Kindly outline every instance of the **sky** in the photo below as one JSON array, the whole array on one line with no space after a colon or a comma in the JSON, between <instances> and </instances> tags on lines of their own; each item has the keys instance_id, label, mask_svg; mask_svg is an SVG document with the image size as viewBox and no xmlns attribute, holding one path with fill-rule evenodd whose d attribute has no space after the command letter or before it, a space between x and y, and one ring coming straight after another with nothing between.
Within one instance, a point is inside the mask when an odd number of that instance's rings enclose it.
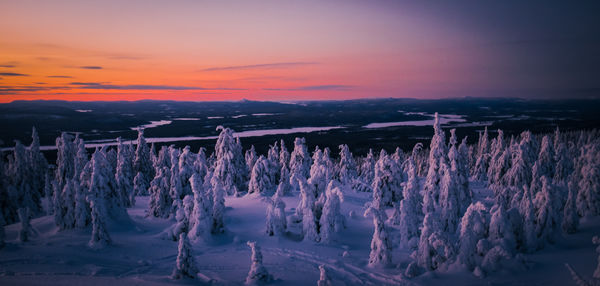
<instances>
[{"instance_id":1,"label":"sky","mask_svg":"<svg viewBox=\"0 0 600 286\"><path fill-rule=\"evenodd\" d=\"M87 0L20 1L0 0L0 102L19 100L52 99L85 101L96 100L131 100L150 99L195 101L244 99L283 101L397 97L401 98L494 97L555 98L598 97L600 90L600 1L458 1L326 0L276 0L214 1L170 0L91 1Z\"/></svg>"}]
</instances>

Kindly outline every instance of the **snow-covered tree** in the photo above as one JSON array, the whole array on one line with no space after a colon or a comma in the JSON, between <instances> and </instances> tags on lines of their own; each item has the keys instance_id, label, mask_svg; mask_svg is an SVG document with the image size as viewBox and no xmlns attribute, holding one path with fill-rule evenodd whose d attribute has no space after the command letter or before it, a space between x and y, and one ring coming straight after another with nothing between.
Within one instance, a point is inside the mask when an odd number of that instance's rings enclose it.
<instances>
[{"instance_id":1,"label":"snow-covered tree","mask_svg":"<svg viewBox=\"0 0 600 286\"><path fill-rule=\"evenodd\" d=\"M542 185L541 190L537 193L535 203L537 211L536 224L536 231L539 243L539 247L543 247L545 241L554 242L554 238L562 220L556 202L557 198L555 188L546 176L542 176L540 180Z\"/></svg>"},{"instance_id":2,"label":"snow-covered tree","mask_svg":"<svg viewBox=\"0 0 600 286\"><path fill-rule=\"evenodd\" d=\"M362 179L366 184L370 184L373 180L375 171L375 165L377 161L375 158L374 154L372 149L369 149L369 151L367 155L364 159L360 167L360 176Z\"/></svg>"},{"instance_id":3,"label":"snow-covered tree","mask_svg":"<svg viewBox=\"0 0 600 286\"><path fill-rule=\"evenodd\" d=\"M268 167L267 169L269 177L271 182L278 182L280 174L281 167L280 160L280 150L277 142L275 142L275 144L270 146L270 147L267 154L266 162Z\"/></svg>"},{"instance_id":4,"label":"snow-covered tree","mask_svg":"<svg viewBox=\"0 0 600 286\"><path fill-rule=\"evenodd\" d=\"M373 207L379 210L383 210L385 206L391 206L393 201L398 201L402 200L402 186L401 188L402 179L400 167L394 161L390 159L386 152L383 149L375 166L375 171L372 185L373 195Z\"/></svg>"},{"instance_id":5,"label":"snow-covered tree","mask_svg":"<svg viewBox=\"0 0 600 286\"><path fill-rule=\"evenodd\" d=\"M212 195L213 200L212 207L213 205L212 214L212 219L211 232L214 234L223 233L225 230L224 222L225 202L225 197L226 191L221 184L221 181L215 176L211 179Z\"/></svg>"},{"instance_id":6,"label":"snow-covered tree","mask_svg":"<svg viewBox=\"0 0 600 286\"><path fill-rule=\"evenodd\" d=\"M154 177L154 172L153 163L151 158L151 154L145 139L144 134L144 130L141 128L138 129L137 147L135 153L135 159L133 165L133 169L135 173L140 172L143 174L145 179L149 180Z\"/></svg>"},{"instance_id":7,"label":"snow-covered tree","mask_svg":"<svg viewBox=\"0 0 600 286\"><path fill-rule=\"evenodd\" d=\"M307 241L316 242L320 241L320 236L318 230L317 219L312 208L305 208L301 211L303 212L302 220L302 224L303 240Z\"/></svg>"},{"instance_id":8,"label":"snow-covered tree","mask_svg":"<svg viewBox=\"0 0 600 286\"><path fill-rule=\"evenodd\" d=\"M573 183L569 183L568 190L568 197L566 203L564 207L563 220L561 225L564 232L570 234L575 233L579 225L579 217L577 213L576 198L576 191Z\"/></svg>"},{"instance_id":9,"label":"snow-covered tree","mask_svg":"<svg viewBox=\"0 0 600 286\"><path fill-rule=\"evenodd\" d=\"M533 158L535 158L535 151L532 146L533 144L530 132L526 131L521 134L521 140L519 144L514 147L513 153L511 161L511 166L504 177L504 184L507 186L513 187L521 189L523 185L530 186L531 182L532 174L531 170L533 165Z\"/></svg>"},{"instance_id":10,"label":"snow-covered tree","mask_svg":"<svg viewBox=\"0 0 600 286\"><path fill-rule=\"evenodd\" d=\"M168 149L170 149L171 158L170 181L170 189L169 193L171 197L174 201L177 200L182 200L185 195L183 189L180 175L178 161L179 163L179 150L172 146ZM178 210L175 208L171 208L171 213L174 214Z\"/></svg>"},{"instance_id":11,"label":"snow-covered tree","mask_svg":"<svg viewBox=\"0 0 600 286\"><path fill-rule=\"evenodd\" d=\"M469 175L468 162L468 148L466 143L467 139L465 136L462 141L458 148L458 154L456 160L451 161L451 169L455 171L457 175L457 185L459 189L459 197L460 213L463 214L472 202L473 198L473 194L469 186L468 173Z\"/></svg>"},{"instance_id":12,"label":"snow-covered tree","mask_svg":"<svg viewBox=\"0 0 600 286\"><path fill-rule=\"evenodd\" d=\"M476 163L472 173L472 180L486 181L487 180L486 176L489 162L489 152L488 131L486 125L484 132L479 134L479 139L478 146Z\"/></svg>"},{"instance_id":13,"label":"snow-covered tree","mask_svg":"<svg viewBox=\"0 0 600 286\"><path fill-rule=\"evenodd\" d=\"M150 185L149 191L150 195L149 206L149 214L156 217L163 218L167 218L170 214L170 209L173 201L169 193L170 188L169 183L169 178L170 170L166 167L162 167L164 168L158 170L156 176L152 181Z\"/></svg>"},{"instance_id":14,"label":"snow-covered tree","mask_svg":"<svg viewBox=\"0 0 600 286\"><path fill-rule=\"evenodd\" d=\"M90 201L91 212L92 230L92 236L88 244L92 248L99 249L111 244L111 239L106 226L106 220L107 216L104 205L103 201L100 197L91 196Z\"/></svg>"},{"instance_id":15,"label":"snow-covered tree","mask_svg":"<svg viewBox=\"0 0 600 286\"><path fill-rule=\"evenodd\" d=\"M33 191L39 193L35 196L44 196L44 185L48 167L48 164L42 152L40 152L40 144L38 135L37 131L34 126L32 129L32 142L28 149L28 153L31 171L31 176L30 178Z\"/></svg>"},{"instance_id":16,"label":"snow-covered tree","mask_svg":"<svg viewBox=\"0 0 600 286\"><path fill-rule=\"evenodd\" d=\"M514 227L506 211L502 205L495 205L490 209L491 217L489 227L489 235L488 239L493 245L497 245L502 247L506 251L512 254L515 252L517 245L517 239L514 233Z\"/></svg>"},{"instance_id":17,"label":"snow-covered tree","mask_svg":"<svg viewBox=\"0 0 600 286\"><path fill-rule=\"evenodd\" d=\"M252 171L255 164L258 158L254 145L252 145L250 149L248 149L245 153L245 159L246 165L248 170Z\"/></svg>"},{"instance_id":18,"label":"snow-covered tree","mask_svg":"<svg viewBox=\"0 0 600 286\"><path fill-rule=\"evenodd\" d=\"M477 246L480 240L485 239L488 235L488 215L487 210L481 202L477 202L470 205L461 220L459 238L459 242L458 261L472 271L481 263L481 257L478 255Z\"/></svg>"},{"instance_id":19,"label":"snow-covered tree","mask_svg":"<svg viewBox=\"0 0 600 286\"><path fill-rule=\"evenodd\" d=\"M263 258L262 253L260 248L255 241L248 241L247 244L251 249L252 252L251 259L252 262L250 270L246 278L245 283L247 285L258 285L271 282L273 280L273 276L269 274L263 264Z\"/></svg>"},{"instance_id":20,"label":"snow-covered tree","mask_svg":"<svg viewBox=\"0 0 600 286\"><path fill-rule=\"evenodd\" d=\"M419 227L421 222L422 212L422 199L420 193L420 188L413 159L409 157L408 168L408 179L404 186L403 193L404 198L400 203L400 216L398 226L399 228L401 245L411 248L416 248L419 235Z\"/></svg>"},{"instance_id":21,"label":"snow-covered tree","mask_svg":"<svg viewBox=\"0 0 600 286\"><path fill-rule=\"evenodd\" d=\"M128 145L124 145L120 137L116 139L118 143L117 152L117 165L116 169L115 178L117 185L118 191L122 199L122 204L126 207L130 207L135 205L135 195L133 185L134 178L133 161L133 156L132 151L129 144Z\"/></svg>"},{"instance_id":22,"label":"snow-covered tree","mask_svg":"<svg viewBox=\"0 0 600 286\"><path fill-rule=\"evenodd\" d=\"M282 167L280 173L280 178L278 186L277 184L276 194L281 197L281 196L285 196L290 194L291 190L290 179L290 175L288 169L286 165L282 165Z\"/></svg>"},{"instance_id":23,"label":"snow-covered tree","mask_svg":"<svg viewBox=\"0 0 600 286\"><path fill-rule=\"evenodd\" d=\"M573 159L570 155L567 146L561 142L556 142L559 143L555 145L555 162L556 160L555 169L555 173L553 179L555 184L562 184L560 183L566 184L568 177L574 170Z\"/></svg>"},{"instance_id":24,"label":"snow-covered tree","mask_svg":"<svg viewBox=\"0 0 600 286\"><path fill-rule=\"evenodd\" d=\"M248 194L268 194L272 191L273 187L273 183L272 183L269 169L271 165L265 157L261 155L256 161L252 170L248 187Z\"/></svg>"},{"instance_id":25,"label":"snow-covered tree","mask_svg":"<svg viewBox=\"0 0 600 286\"><path fill-rule=\"evenodd\" d=\"M337 169L338 169L338 176L339 181L343 184L347 184L351 183L355 179L356 179L358 175L357 166L352 154L349 149L349 147L345 144L341 144L343 145L339 145L340 153L340 158Z\"/></svg>"},{"instance_id":26,"label":"snow-covered tree","mask_svg":"<svg viewBox=\"0 0 600 286\"><path fill-rule=\"evenodd\" d=\"M18 236L18 240L21 242L25 242L29 241L29 239L34 237L37 236L37 232L32 226L30 222L31 218L31 214L28 208L19 208L18 210L18 214L21 225Z\"/></svg>"},{"instance_id":27,"label":"snow-covered tree","mask_svg":"<svg viewBox=\"0 0 600 286\"><path fill-rule=\"evenodd\" d=\"M75 180L73 180L74 196L74 226L78 228L83 228L87 226L91 223L91 212L89 204L87 200L87 190L78 185Z\"/></svg>"},{"instance_id":28,"label":"snow-covered tree","mask_svg":"<svg viewBox=\"0 0 600 286\"><path fill-rule=\"evenodd\" d=\"M62 191L61 198L62 198L60 206L58 209L60 212L60 217L61 219L58 225L60 229L70 229L74 227L76 222L75 220L75 216L76 202L75 197L77 190L77 186L76 182L72 179L68 179Z\"/></svg>"},{"instance_id":29,"label":"snow-covered tree","mask_svg":"<svg viewBox=\"0 0 600 286\"><path fill-rule=\"evenodd\" d=\"M304 214L304 209L308 209L312 212L315 202L316 197L314 189L310 187L304 178L299 178L294 176L290 179L298 181L296 184L300 186L300 201L296 209L296 216L302 217Z\"/></svg>"},{"instance_id":30,"label":"snow-covered tree","mask_svg":"<svg viewBox=\"0 0 600 286\"><path fill-rule=\"evenodd\" d=\"M194 174L190 179L194 201L192 213L189 219L190 229L188 236L193 241L206 238L210 234L212 223L212 204L211 197L208 196L204 186L202 177L198 174Z\"/></svg>"},{"instance_id":31,"label":"snow-covered tree","mask_svg":"<svg viewBox=\"0 0 600 286\"><path fill-rule=\"evenodd\" d=\"M313 188L315 195L318 199L324 193L330 178L333 174L333 170L328 166L328 162L329 158L317 146L313 154L313 163L310 168L310 176L308 180L308 184Z\"/></svg>"},{"instance_id":32,"label":"snow-covered tree","mask_svg":"<svg viewBox=\"0 0 600 286\"><path fill-rule=\"evenodd\" d=\"M294 145L294 150L292 151L289 163L290 177L290 184L294 191L299 191L299 187L297 179L292 178L308 178L310 170L311 162L311 158L307 150L305 138L295 138Z\"/></svg>"},{"instance_id":33,"label":"snow-covered tree","mask_svg":"<svg viewBox=\"0 0 600 286\"><path fill-rule=\"evenodd\" d=\"M246 179L248 171L242 154L240 142L233 137L233 130L219 126L216 129L221 131L217 140L215 147L216 162L215 163L213 177L220 181L220 184L227 194L232 195L241 195L246 189Z\"/></svg>"},{"instance_id":34,"label":"snow-covered tree","mask_svg":"<svg viewBox=\"0 0 600 286\"><path fill-rule=\"evenodd\" d=\"M459 200L460 191L457 185L458 180L454 171L450 170L448 166L442 163L441 168L442 176L440 184L440 190L439 201L441 220L442 226L445 232L451 233L455 233L461 215L461 206Z\"/></svg>"},{"instance_id":35,"label":"snow-covered tree","mask_svg":"<svg viewBox=\"0 0 600 286\"><path fill-rule=\"evenodd\" d=\"M281 139L280 144L279 163L282 165L280 166L285 166L289 169L290 154L285 145L285 143L283 139Z\"/></svg>"},{"instance_id":36,"label":"snow-covered tree","mask_svg":"<svg viewBox=\"0 0 600 286\"><path fill-rule=\"evenodd\" d=\"M93 154L91 163L92 169L88 194L92 194L97 192L103 196L99 197L104 201L103 203L109 216L112 218L118 219L128 217L121 195L117 190L117 185L114 174L115 170L110 164L107 158L106 148L104 146L102 149L98 150ZM102 188L101 192L97 191Z\"/></svg>"},{"instance_id":37,"label":"snow-covered tree","mask_svg":"<svg viewBox=\"0 0 600 286\"><path fill-rule=\"evenodd\" d=\"M532 180L530 188L533 194L537 194L541 190L542 186L541 177L551 178L554 176L555 170L555 161L554 149L551 142L552 142L549 136L545 135L542 140L542 142L537 161L534 163L532 171Z\"/></svg>"},{"instance_id":38,"label":"snow-covered tree","mask_svg":"<svg viewBox=\"0 0 600 286\"><path fill-rule=\"evenodd\" d=\"M64 131L59 138L56 139L57 155L55 174L55 179L58 185L57 184L58 189L62 190L68 179L75 177L75 169L74 160L76 153L75 147L73 143L73 137Z\"/></svg>"},{"instance_id":39,"label":"snow-covered tree","mask_svg":"<svg viewBox=\"0 0 600 286\"><path fill-rule=\"evenodd\" d=\"M267 198L267 214L266 233L270 236L277 235L279 236L284 234L287 228L287 221L285 213L285 203L281 199L277 193L271 198Z\"/></svg>"},{"instance_id":40,"label":"snow-covered tree","mask_svg":"<svg viewBox=\"0 0 600 286\"><path fill-rule=\"evenodd\" d=\"M521 246L520 244L520 249L526 252L532 252L538 249L538 241L536 231L536 219L535 208L532 197L533 196L527 186L523 186L524 191L519 210L523 219L523 223L522 227L523 231L523 236L522 238L523 242Z\"/></svg>"},{"instance_id":41,"label":"snow-covered tree","mask_svg":"<svg viewBox=\"0 0 600 286\"><path fill-rule=\"evenodd\" d=\"M178 253L176 261L176 265L173 271L172 275L172 279L193 278L196 278L198 271L194 257L191 246L187 237L188 236L184 233L179 234Z\"/></svg>"},{"instance_id":42,"label":"snow-covered tree","mask_svg":"<svg viewBox=\"0 0 600 286\"><path fill-rule=\"evenodd\" d=\"M326 269L324 265L319 265L320 277L317 283L317 286L332 286L332 284L331 280L328 275Z\"/></svg>"},{"instance_id":43,"label":"snow-covered tree","mask_svg":"<svg viewBox=\"0 0 600 286\"><path fill-rule=\"evenodd\" d=\"M372 207L368 207L364 215L366 217L371 216L373 220L374 227L374 231L373 236L371 242L371 248L369 260L369 266L387 266L391 263L392 257L391 249L392 250L390 238L387 229L385 225L385 217L382 213L383 211Z\"/></svg>"},{"instance_id":44,"label":"snow-covered tree","mask_svg":"<svg viewBox=\"0 0 600 286\"><path fill-rule=\"evenodd\" d=\"M19 141L16 141L12 157L8 165L8 175L9 184L11 187L14 201L12 202L21 208L29 208L31 212L36 214L41 213L42 209L40 198L41 196L41 192L35 189L35 184L34 183L37 178L33 177L32 168L30 162L30 157L25 148Z\"/></svg>"},{"instance_id":45,"label":"snow-covered tree","mask_svg":"<svg viewBox=\"0 0 600 286\"><path fill-rule=\"evenodd\" d=\"M600 192L597 191L600 190L600 159L598 154L600 154L600 146L596 144L588 144L582 148L581 153L582 160L580 174L581 172L581 178L578 183L579 189L577 196L577 210L579 215L583 217L588 216L595 216L600 214Z\"/></svg>"},{"instance_id":46,"label":"snow-covered tree","mask_svg":"<svg viewBox=\"0 0 600 286\"><path fill-rule=\"evenodd\" d=\"M149 194L148 190L149 188L149 184L148 186L147 181L144 177L142 172L138 172L134 178L133 183L133 194L139 196L146 196Z\"/></svg>"},{"instance_id":47,"label":"snow-covered tree","mask_svg":"<svg viewBox=\"0 0 600 286\"><path fill-rule=\"evenodd\" d=\"M435 112L434 129L434 135L431 140L429 158L429 166L423 191L423 213L426 214L438 209L439 202L441 175L442 177L441 166L442 164L446 164L446 153L445 136L440 124L438 114Z\"/></svg>"},{"instance_id":48,"label":"snow-covered tree","mask_svg":"<svg viewBox=\"0 0 600 286\"><path fill-rule=\"evenodd\" d=\"M326 200L323 206L322 213L320 220L320 232L321 242L327 243L331 241L333 234L345 228L346 224L345 218L341 212L341 202L343 202L344 198L343 194L340 188L339 183L335 180L331 180L328 185L325 194Z\"/></svg>"},{"instance_id":49,"label":"snow-covered tree","mask_svg":"<svg viewBox=\"0 0 600 286\"><path fill-rule=\"evenodd\" d=\"M510 150L505 146L504 137L504 132L498 128L498 135L494 141L491 152L490 156L490 161L488 169L487 177L489 185L493 185L500 184L503 176L508 170L510 166Z\"/></svg>"},{"instance_id":50,"label":"snow-covered tree","mask_svg":"<svg viewBox=\"0 0 600 286\"><path fill-rule=\"evenodd\" d=\"M190 146L185 146L179 157L178 163L180 180L183 196L192 195L191 185L189 180L194 173L195 172L194 165L196 161L196 154L190 151Z\"/></svg>"}]
</instances>

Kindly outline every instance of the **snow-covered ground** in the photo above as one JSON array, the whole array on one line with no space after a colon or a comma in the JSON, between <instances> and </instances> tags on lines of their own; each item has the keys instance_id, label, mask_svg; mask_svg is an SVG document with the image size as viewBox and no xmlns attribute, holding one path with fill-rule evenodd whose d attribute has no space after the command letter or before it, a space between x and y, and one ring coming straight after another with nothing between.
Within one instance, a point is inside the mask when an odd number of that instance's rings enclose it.
<instances>
[{"instance_id":1,"label":"snow-covered ground","mask_svg":"<svg viewBox=\"0 0 600 286\"><path fill-rule=\"evenodd\" d=\"M525 255L525 261L494 273L484 279L476 278L472 273L459 269L451 270L444 273L430 272L413 279L404 278L402 274L411 259L407 250L394 246L392 254L394 267L384 269L367 267L373 228L372 219L363 217L364 204L371 200L371 193L358 193L347 190L341 211L347 218L347 228L336 235L335 240L329 244L301 241L301 226L290 224L286 236L267 236L265 232L265 210L267 205L259 196L227 197L225 218L226 234L213 235L211 241L193 244L193 249L201 279L193 280L171 280L170 276L174 267L177 254L177 242L162 239L160 233L176 222L147 216L148 197L138 197L135 207L128 209L132 222L110 223L109 230L113 244L101 250L92 250L87 246L92 228L58 231L52 215L33 219L32 224L40 235L29 242L21 243L17 240L20 223L6 226L7 245L0 250L0 285L187 285L202 283L233 285L242 284L250 268L250 250L245 241L257 241L262 249L264 265L275 278L274 285L315 285L319 277L318 265L324 265L334 285L574 285L573 281L564 264L569 263L581 274L590 277L596 265L595 247L591 242L593 235L600 233L600 218L584 219L577 233L559 238L556 243L536 253ZM474 183L475 199L487 204L491 203L489 190L480 188ZM284 198L288 218L293 214L299 200L297 195ZM390 230L394 242L398 239L394 231Z\"/></svg>"}]
</instances>

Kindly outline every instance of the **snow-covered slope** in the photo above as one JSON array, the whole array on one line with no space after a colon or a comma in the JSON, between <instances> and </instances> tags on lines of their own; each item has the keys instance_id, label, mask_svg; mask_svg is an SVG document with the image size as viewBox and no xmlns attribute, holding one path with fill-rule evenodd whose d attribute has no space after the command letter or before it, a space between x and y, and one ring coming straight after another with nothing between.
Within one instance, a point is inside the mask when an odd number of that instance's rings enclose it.
<instances>
[{"instance_id":1,"label":"snow-covered slope","mask_svg":"<svg viewBox=\"0 0 600 286\"><path fill-rule=\"evenodd\" d=\"M583 220L579 231L575 234L560 238L554 245L548 245L544 250L525 256L525 263L503 270L481 279L466 271L458 269L444 273L430 272L413 279L403 278L403 270L411 260L406 250L393 246L393 264L399 268L372 268L367 266L373 229L371 219L363 217L364 204L371 199L371 193L346 193L345 200L342 204L342 211L347 217L348 227L336 235L334 242L327 245L300 240L300 226L291 224L285 237L267 236L265 232L265 213L267 204L257 196L227 197L226 204L225 223L227 227L226 234L213 236L211 241L192 244L200 276L197 280L171 280L170 276L174 267L177 254L177 242L160 238L160 233L171 225L174 221L145 216L149 197L138 197L134 208L128 210L134 225L109 224L109 230L113 244L101 250L92 250L87 246L92 228L58 231L51 215L35 219L31 222L40 235L29 242L22 243L17 241L20 224L6 226L7 244L0 252L0 285L183 285L205 283L232 285L243 284L250 267L250 250L245 241L256 241L261 245L265 267L275 277L274 285L315 285L319 277L318 265L324 265L334 285L489 285L573 285L571 278L563 263L568 263L584 275L591 276L596 262L596 257L591 239L594 234L600 233L600 220ZM295 197L284 197L287 215L292 215L299 200ZM476 189L476 198L484 200L489 192L485 189Z\"/></svg>"}]
</instances>

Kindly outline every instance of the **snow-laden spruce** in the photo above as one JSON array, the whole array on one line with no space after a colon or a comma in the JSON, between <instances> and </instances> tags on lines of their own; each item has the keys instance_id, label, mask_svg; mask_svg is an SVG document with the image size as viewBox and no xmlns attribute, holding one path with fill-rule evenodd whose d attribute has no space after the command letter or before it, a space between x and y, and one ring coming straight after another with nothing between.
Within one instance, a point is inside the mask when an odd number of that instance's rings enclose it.
<instances>
[{"instance_id":1,"label":"snow-laden spruce","mask_svg":"<svg viewBox=\"0 0 600 286\"><path fill-rule=\"evenodd\" d=\"M149 209L148 211L150 215L161 218L166 218L170 215L170 211L172 203L172 199L169 193L170 189L170 182L169 184L170 176L170 170L166 167L162 167L164 168L158 170L155 176L150 185L149 191L150 195L149 205Z\"/></svg>"},{"instance_id":2,"label":"snow-laden spruce","mask_svg":"<svg viewBox=\"0 0 600 286\"><path fill-rule=\"evenodd\" d=\"M422 203L422 198L420 192L420 188L416 172L414 161L411 156L408 160L408 181L404 184L403 195L404 199L400 203L399 211L400 215L399 220L397 224L400 232L400 244L405 247L412 249L417 247L419 236L419 227L421 223L422 211L421 205Z\"/></svg>"},{"instance_id":3,"label":"snow-laden spruce","mask_svg":"<svg viewBox=\"0 0 600 286\"><path fill-rule=\"evenodd\" d=\"M139 127L138 132L137 145L135 153L135 159L133 163L133 168L135 173L140 172L143 174L145 179L149 180L154 177L154 170L151 157L151 154L145 139L144 134L144 130Z\"/></svg>"},{"instance_id":4,"label":"snow-laden spruce","mask_svg":"<svg viewBox=\"0 0 600 286\"><path fill-rule=\"evenodd\" d=\"M245 285L260 285L268 283L273 280L273 276L269 274L263 264L263 258L260 246L259 247L255 241L248 241L247 244L251 249L251 261L252 263L248 274L245 281Z\"/></svg>"},{"instance_id":5,"label":"snow-laden spruce","mask_svg":"<svg viewBox=\"0 0 600 286\"><path fill-rule=\"evenodd\" d=\"M133 154L131 144L124 144L119 136L117 139L117 166L115 175L115 179L117 184L118 191L122 199L122 204L127 207L135 206L135 195L133 186L134 176L134 171L132 162Z\"/></svg>"},{"instance_id":6,"label":"snow-laden spruce","mask_svg":"<svg viewBox=\"0 0 600 286\"><path fill-rule=\"evenodd\" d=\"M348 145L344 144L339 145L340 152L339 154L340 158L337 167L337 178L342 184L347 185L353 182L358 176L357 166L354 158L352 154L349 149Z\"/></svg>"},{"instance_id":7,"label":"snow-laden spruce","mask_svg":"<svg viewBox=\"0 0 600 286\"><path fill-rule=\"evenodd\" d=\"M241 144L238 138L234 138L233 130L218 125L217 131L221 131L217 140L215 147L215 151L216 161L214 166L213 177L218 180L220 185L228 195L241 195L246 189L246 179L248 171L243 157Z\"/></svg>"},{"instance_id":8,"label":"snow-laden spruce","mask_svg":"<svg viewBox=\"0 0 600 286\"><path fill-rule=\"evenodd\" d=\"M459 236L459 242L458 261L465 266L471 271L475 270L475 268L481 264L481 257L478 253L478 246L479 242L488 236L489 223L488 212L484 205L479 202L477 202L469 206L461 221Z\"/></svg>"},{"instance_id":9,"label":"snow-laden spruce","mask_svg":"<svg viewBox=\"0 0 600 286\"><path fill-rule=\"evenodd\" d=\"M173 280L174 279L191 278L196 278L198 271L195 260L193 254L192 249L186 234L184 233L179 234L178 251L175 267L171 276Z\"/></svg>"},{"instance_id":10,"label":"snow-laden spruce","mask_svg":"<svg viewBox=\"0 0 600 286\"><path fill-rule=\"evenodd\" d=\"M477 150L477 157L475 167L472 172L472 179L479 181L486 181L487 172L489 161L490 156L489 151L490 146L489 145L488 130L486 125L483 133L479 132L479 138Z\"/></svg>"},{"instance_id":11,"label":"snow-laden spruce","mask_svg":"<svg viewBox=\"0 0 600 286\"><path fill-rule=\"evenodd\" d=\"M431 140L429 156L429 166L423 191L423 213L427 214L436 210L439 208L439 201L441 177L442 176L441 167L442 164L446 164L446 152L445 136L440 124L438 114L435 112L434 126L434 135Z\"/></svg>"},{"instance_id":12,"label":"snow-laden spruce","mask_svg":"<svg viewBox=\"0 0 600 286\"><path fill-rule=\"evenodd\" d=\"M137 172L136 176L134 177L133 186L133 193L137 196L146 196L150 193L148 193L149 185L142 172Z\"/></svg>"},{"instance_id":13,"label":"snow-laden spruce","mask_svg":"<svg viewBox=\"0 0 600 286\"><path fill-rule=\"evenodd\" d=\"M290 156L289 166L290 174L290 185L292 186L292 190L296 192L299 191L299 187L297 179L293 178L308 178L310 170L311 162L311 158L309 154L306 146L306 142L304 138L295 138L294 144L294 148Z\"/></svg>"},{"instance_id":14,"label":"snow-laden spruce","mask_svg":"<svg viewBox=\"0 0 600 286\"><path fill-rule=\"evenodd\" d=\"M375 165L375 171L372 184L373 198L373 207L382 210L387 206L391 206L392 202L396 202L402 200L402 186L401 188L402 179L401 170L394 160L391 159L384 150L381 150L379 159Z\"/></svg>"},{"instance_id":15,"label":"snow-laden spruce","mask_svg":"<svg viewBox=\"0 0 600 286\"><path fill-rule=\"evenodd\" d=\"M205 189L202 177L198 174L195 174L190 178L190 182L193 194L193 209L189 221L189 226L190 230L188 234L189 238L193 241L197 241L203 239L207 239L210 234L212 225L212 202L210 192Z\"/></svg>"},{"instance_id":16,"label":"snow-laden spruce","mask_svg":"<svg viewBox=\"0 0 600 286\"><path fill-rule=\"evenodd\" d=\"M38 236L38 232L34 229L30 222L31 218L31 213L29 209L27 208L21 208L19 209L18 210L18 214L20 222L20 228L21 226L18 236L18 240L21 242L26 242L30 240L30 238L33 238Z\"/></svg>"},{"instance_id":17,"label":"snow-laden spruce","mask_svg":"<svg viewBox=\"0 0 600 286\"><path fill-rule=\"evenodd\" d=\"M383 215L383 211L373 207L368 207L364 214L365 218L371 216L373 220L374 230L373 236L371 242L371 249L369 257L369 266L373 267L378 266L385 267L390 265L392 260L392 250L390 238L385 223L385 216Z\"/></svg>"},{"instance_id":18,"label":"snow-laden spruce","mask_svg":"<svg viewBox=\"0 0 600 286\"><path fill-rule=\"evenodd\" d=\"M341 190L339 183L335 180L331 180L329 183L325 192L326 200L323 206L322 213L320 220L320 232L321 242L328 243L332 241L333 235L346 227L346 222L345 218L341 212L341 204L344 200L344 196Z\"/></svg>"},{"instance_id":19,"label":"snow-laden spruce","mask_svg":"<svg viewBox=\"0 0 600 286\"><path fill-rule=\"evenodd\" d=\"M271 193L273 188L272 177L270 173L270 161L261 155L256 161L252 169L249 183L248 184L248 194L260 194L267 195Z\"/></svg>"},{"instance_id":20,"label":"snow-laden spruce","mask_svg":"<svg viewBox=\"0 0 600 286\"><path fill-rule=\"evenodd\" d=\"M280 236L285 234L287 227L287 220L285 212L285 204L278 193L269 198L264 198L267 203L266 220L266 231L267 235L272 236L276 235Z\"/></svg>"}]
</instances>

